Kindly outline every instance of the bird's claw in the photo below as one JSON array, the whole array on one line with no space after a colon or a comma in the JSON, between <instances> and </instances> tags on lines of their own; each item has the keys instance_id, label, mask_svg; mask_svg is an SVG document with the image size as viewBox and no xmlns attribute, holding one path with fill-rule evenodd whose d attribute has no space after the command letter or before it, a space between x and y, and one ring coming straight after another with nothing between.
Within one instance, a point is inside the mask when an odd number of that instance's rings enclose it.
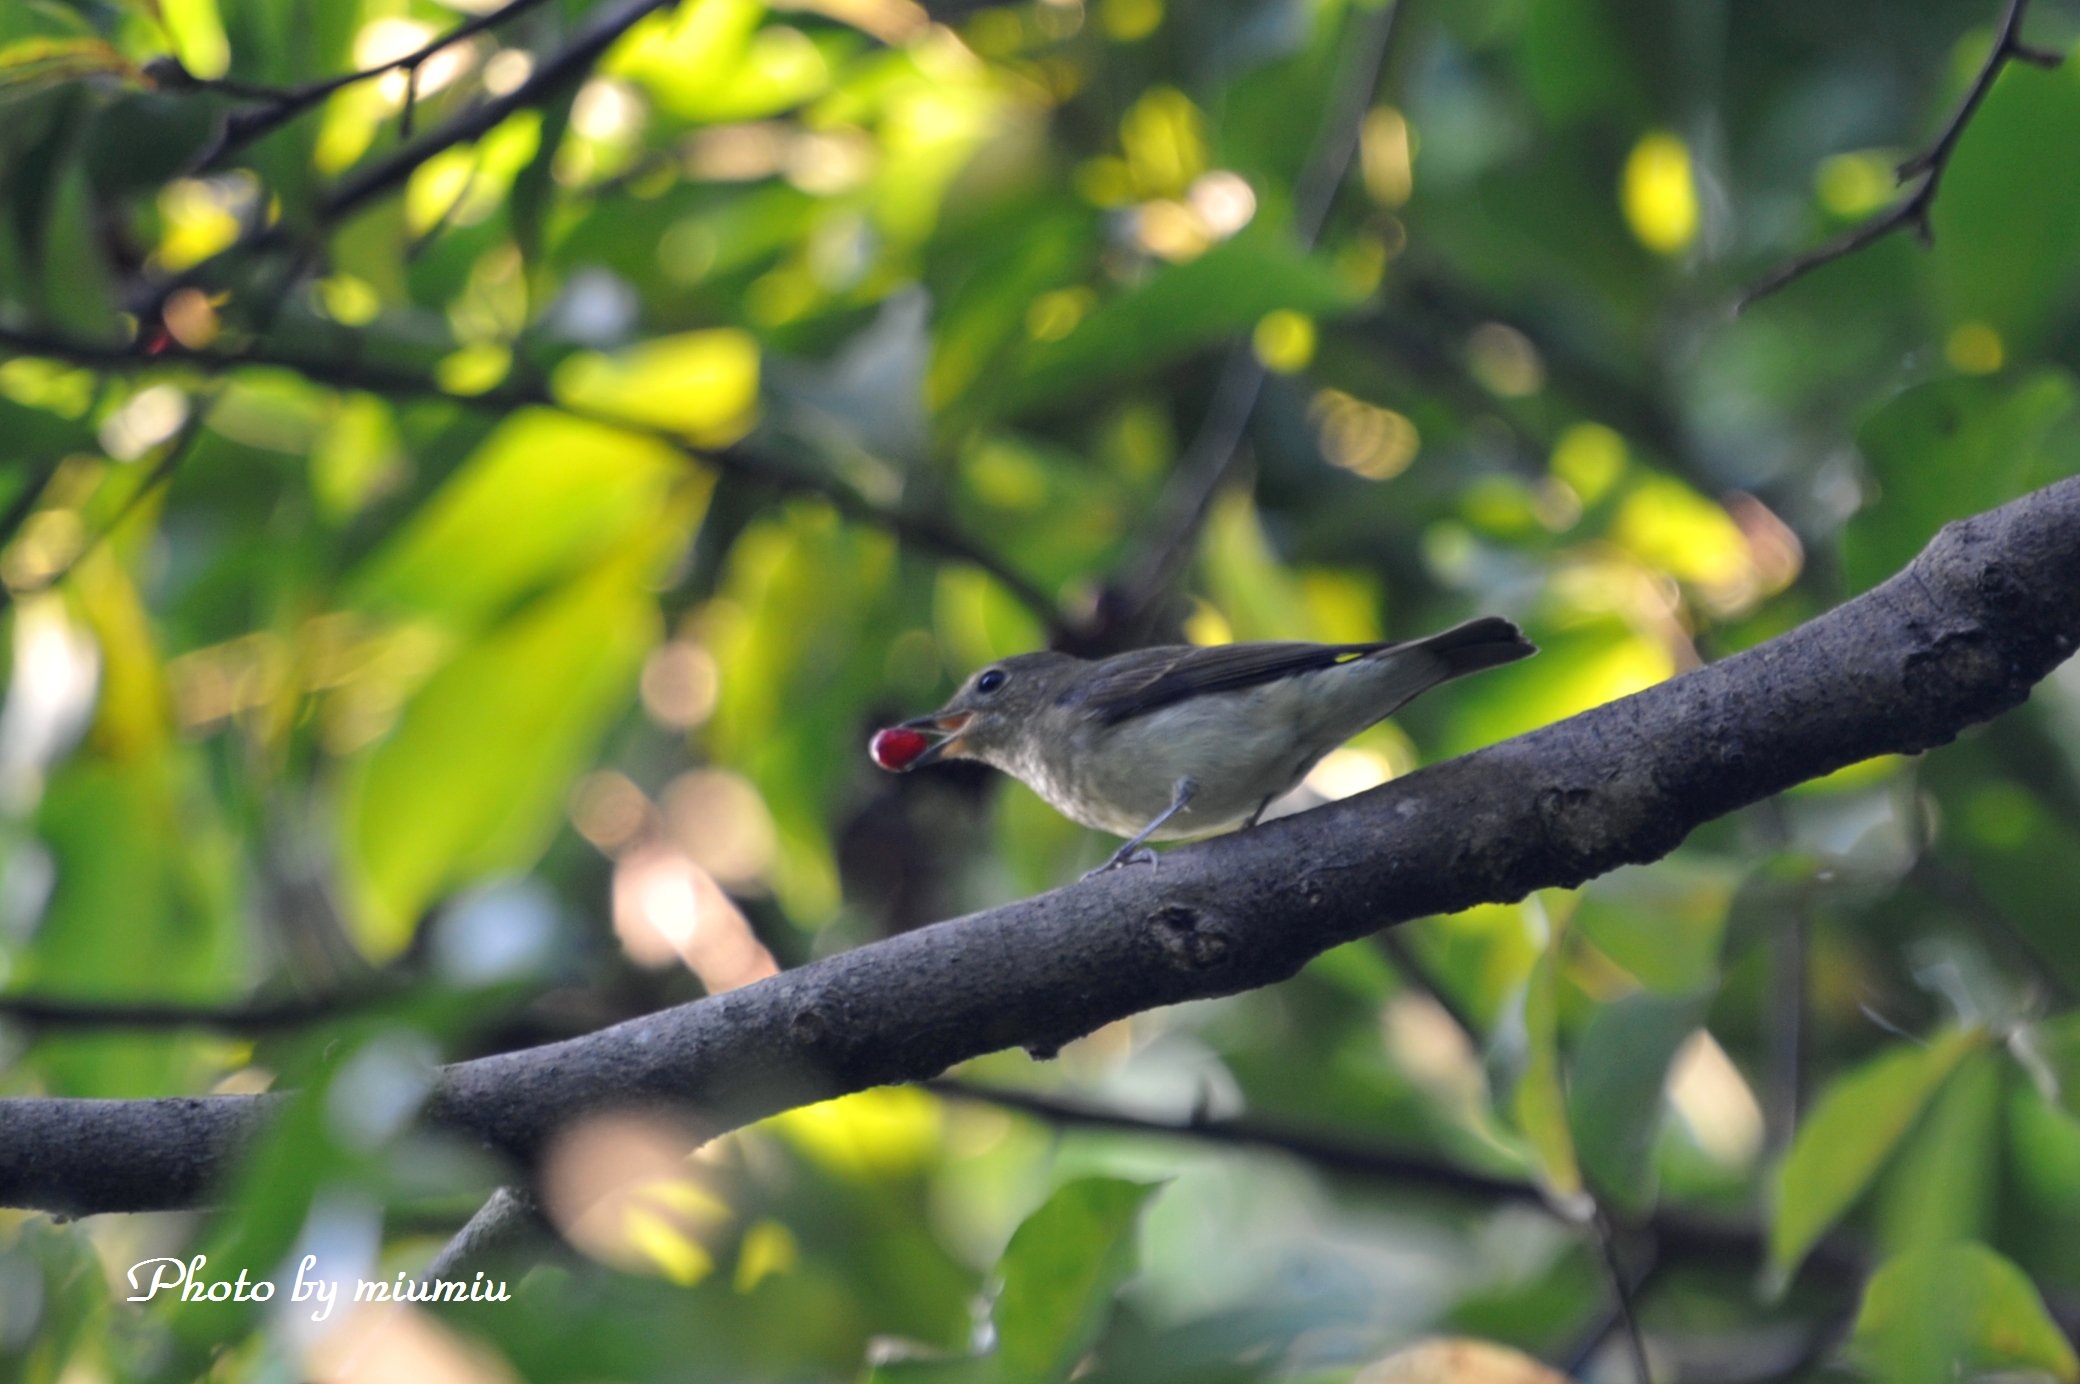
<instances>
[{"instance_id":1,"label":"bird's claw","mask_svg":"<svg viewBox=\"0 0 2080 1384\"><path fill-rule=\"evenodd\" d=\"M1159 863L1159 855L1153 850L1146 847L1119 850L1104 864L1086 873L1082 878L1087 880L1125 866L1145 863L1153 867Z\"/></svg>"}]
</instances>

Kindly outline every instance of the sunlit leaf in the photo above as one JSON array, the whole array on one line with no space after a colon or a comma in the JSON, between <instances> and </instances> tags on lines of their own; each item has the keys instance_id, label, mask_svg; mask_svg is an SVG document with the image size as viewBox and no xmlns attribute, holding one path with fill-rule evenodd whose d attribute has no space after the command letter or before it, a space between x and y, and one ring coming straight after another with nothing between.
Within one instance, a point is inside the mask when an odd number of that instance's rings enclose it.
<instances>
[{"instance_id":1,"label":"sunlit leaf","mask_svg":"<svg viewBox=\"0 0 2080 1384\"><path fill-rule=\"evenodd\" d=\"M179 56L187 70L204 79L223 76L230 61L230 50L216 0L160 0L161 10Z\"/></svg>"},{"instance_id":2,"label":"sunlit leaf","mask_svg":"<svg viewBox=\"0 0 2080 1384\"><path fill-rule=\"evenodd\" d=\"M28 89L72 81L93 74L130 72L130 64L110 45L96 38L38 38L22 39L0 47L0 104Z\"/></svg>"},{"instance_id":3,"label":"sunlit leaf","mask_svg":"<svg viewBox=\"0 0 2080 1384\"><path fill-rule=\"evenodd\" d=\"M1300 580L1282 565L1264 532L1256 508L1245 494L1237 491L1217 501L1208 521L1202 559L1209 591L1228 624L1231 638L1249 640L1317 638L1317 632L1309 628L1306 598Z\"/></svg>"},{"instance_id":4,"label":"sunlit leaf","mask_svg":"<svg viewBox=\"0 0 2080 1384\"><path fill-rule=\"evenodd\" d=\"M447 889L530 864L555 828L569 787L587 763L607 721L630 700L640 663L660 633L654 603L641 584L648 564L620 560L541 600L463 649L407 705L398 728L358 762L348 782L342 809L348 855L355 869L362 940L376 954L388 954L403 944L422 909Z\"/></svg>"},{"instance_id":5,"label":"sunlit leaf","mask_svg":"<svg viewBox=\"0 0 2080 1384\"><path fill-rule=\"evenodd\" d=\"M380 614L430 614L462 629L486 619L529 592L621 549L655 527L674 484L686 468L669 448L626 432L536 409L508 419L364 566L350 587L355 603Z\"/></svg>"},{"instance_id":6,"label":"sunlit leaf","mask_svg":"<svg viewBox=\"0 0 2080 1384\"><path fill-rule=\"evenodd\" d=\"M580 354L560 365L552 381L557 398L564 404L643 426L668 429L702 445L719 446L739 439L755 420L760 358L755 341L737 330L718 330L654 339L612 354Z\"/></svg>"}]
</instances>

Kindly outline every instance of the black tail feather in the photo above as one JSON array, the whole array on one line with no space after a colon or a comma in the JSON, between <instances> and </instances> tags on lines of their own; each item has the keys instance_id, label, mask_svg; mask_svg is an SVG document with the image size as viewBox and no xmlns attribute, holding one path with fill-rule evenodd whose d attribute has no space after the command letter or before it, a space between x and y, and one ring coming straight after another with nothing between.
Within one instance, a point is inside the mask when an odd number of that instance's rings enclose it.
<instances>
[{"instance_id":1,"label":"black tail feather","mask_svg":"<svg viewBox=\"0 0 2080 1384\"><path fill-rule=\"evenodd\" d=\"M1440 658L1446 668L1446 677L1455 677L1520 660L1539 651L1512 621L1498 616L1484 616L1414 642Z\"/></svg>"}]
</instances>

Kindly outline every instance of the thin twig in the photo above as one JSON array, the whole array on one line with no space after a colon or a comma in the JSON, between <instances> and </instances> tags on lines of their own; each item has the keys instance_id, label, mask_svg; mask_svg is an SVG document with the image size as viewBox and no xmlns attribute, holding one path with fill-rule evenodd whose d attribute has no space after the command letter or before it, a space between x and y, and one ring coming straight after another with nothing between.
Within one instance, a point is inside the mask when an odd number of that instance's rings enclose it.
<instances>
[{"instance_id":1,"label":"thin twig","mask_svg":"<svg viewBox=\"0 0 2080 1384\"><path fill-rule=\"evenodd\" d=\"M2062 55L2025 44L2019 37L2029 0L2008 0L2000 27L1987 57L1966 94L1933 143L1897 166L1896 175L1902 185L1919 178L1912 191L1901 201L1817 249L1789 261L1749 287L1735 303L1737 313L1818 268L1852 254L1905 227L1912 227L1924 246L1933 242L1930 214L1943 177L1963 133L2001 71L2014 60L2049 69L2060 65Z\"/></svg>"},{"instance_id":2,"label":"thin twig","mask_svg":"<svg viewBox=\"0 0 2080 1384\"><path fill-rule=\"evenodd\" d=\"M1301 1128L1272 1119L1241 1116L1211 1119L1195 1114L1176 1120L1137 1115L1079 1099L943 1077L920 1084L949 1099L988 1104L1033 1116L1053 1126L1195 1141L1222 1147L1259 1148L1294 1156L1327 1173L1366 1178L1478 1201L1533 1207L1574 1229L1581 1217L1556 1206L1537 1182L1467 1168L1419 1153ZM1764 1227L1662 1207L1628 1228L1652 1237L1655 1267L1674 1260L1761 1261L1765 1251ZM1840 1281L1860 1281L1872 1265L1861 1249L1841 1232L1830 1232L1805 1265Z\"/></svg>"},{"instance_id":3,"label":"thin twig","mask_svg":"<svg viewBox=\"0 0 2080 1384\"><path fill-rule=\"evenodd\" d=\"M941 1079L923 1083L926 1089L952 1099L989 1104L1031 1115L1053 1125L1187 1139L1224 1146L1261 1148L1291 1154L1325 1171L1385 1180L1479 1200L1530 1204L1550 1209L1542 1190L1531 1181L1463 1168L1420 1155L1247 1116L1208 1118L1195 1114L1173 1121L1145 1117L1077 1100L997 1086L981 1086L955 1079Z\"/></svg>"},{"instance_id":4,"label":"thin twig","mask_svg":"<svg viewBox=\"0 0 2080 1384\"><path fill-rule=\"evenodd\" d=\"M543 1224L539 1206L532 1192L519 1184L498 1187L469 1221L456 1232L420 1275L420 1282L457 1279L470 1268Z\"/></svg>"},{"instance_id":5,"label":"thin twig","mask_svg":"<svg viewBox=\"0 0 2080 1384\"><path fill-rule=\"evenodd\" d=\"M1643 1334L1637 1319L1634 1302L1638 1291L1647 1276L1644 1272L1638 1280L1629 1279L1618 1254L1615 1231L1605 1210L1599 1205L1592 1219L1592 1235L1612 1296L1615 1310L1612 1325L1623 1330L1636 1384L1654 1384ZM1569 1374L1576 1373L1587 1360L1574 1362Z\"/></svg>"},{"instance_id":6,"label":"thin twig","mask_svg":"<svg viewBox=\"0 0 2080 1384\"><path fill-rule=\"evenodd\" d=\"M1406 982L1434 1003L1461 1033L1476 1054L1485 1048L1486 1040L1473 1016L1458 999L1454 997L1416 953L1398 929L1390 929L1374 934L1374 943Z\"/></svg>"},{"instance_id":7,"label":"thin twig","mask_svg":"<svg viewBox=\"0 0 2080 1384\"><path fill-rule=\"evenodd\" d=\"M25 994L0 995L0 1018L38 1029L89 1030L150 1030L196 1028L232 1033L268 1033L298 1028L382 1006L405 992L397 986L383 985L324 995L211 1006L159 1002L77 1001Z\"/></svg>"},{"instance_id":8,"label":"thin twig","mask_svg":"<svg viewBox=\"0 0 2080 1384\"><path fill-rule=\"evenodd\" d=\"M133 349L76 341L0 326L0 350L59 359L102 372L129 372L187 367L211 374L258 368L283 368L329 388L361 390L392 397L430 398L475 411L504 415L526 407L540 407L644 437L671 448L688 462L783 491L816 495L850 519L883 528L917 548L978 567L1050 628L1062 619L1056 599L987 546L939 517L881 505L832 477L789 464L748 442L701 449L671 430L608 413L559 403L539 381L515 380L471 396L446 391L430 376L410 369L347 358L327 358L253 346L236 352L171 350L149 357Z\"/></svg>"},{"instance_id":9,"label":"thin twig","mask_svg":"<svg viewBox=\"0 0 2080 1384\"><path fill-rule=\"evenodd\" d=\"M742 444L714 449L699 449L677 433L607 413L556 402L545 395L535 402L571 416L640 435L672 448L688 462L776 488L819 496L850 519L876 524L943 557L969 563L995 579L1010 594L1049 627L1059 624L1060 614L1056 600L989 548L936 516L895 509L877 503L834 478L802 470Z\"/></svg>"},{"instance_id":10,"label":"thin twig","mask_svg":"<svg viewBox=\"0 0 2080 1384\"><path fill-rule=\"evenodd\" d=\"M18 587L0 584L0 610L6 609L18 595L40 593L55 588L69 578L82 562L95 553L136 513L138 509L170 479L199 438L209 414L224 391L221 384L210 389L204 399L190 411L149 472L117 506L114 514L101 524L55 569L34 583Z\"/></svg>"},{"instance_id":11,"label":"thin twig","mask_svg":"<svg viewBox=\"0 0 2080 1384\"><path fill-rule=\"evenodd\" d=\"M34 589L47 590L65 580L82 562L105 543L151 498L169 483L188 457L230 384L221 378L204 390L150 471L116 509L59 568ZM263 297L263 306L254 325L254 340L260 339L272 327L289 298L291 290L307 269L310 255L301 253L286 264L279 291ZM12 600L14 592L0 589L0 609Z\"/></svg>"},{"instance_id":12,"label":"thin twig","mask_svg":"<svg viewBox=\"0 0 2080 1384\"><path fill-rule=\"evenodd\" d=\"M1763 1037L1762 1079L1760 1087L1766 1145L1772 1155L1781 1156L1792 1144L1803 1109L1809 978L1806 951L1809 946L1813 905L1811 880L1797 881L1791 898L1778 911L1783 917L1762 942L1768 983L1757 1002ZM1792 824L1781 799L1769 799L1752 809L1747 820L1755 835L1754 850L1762 857L1778 856L1794 844Z\"/></svg>"},{"instance_id":13,"label":"thin twig","mask_svg":"<svg viewBox=\"0 0 2080 1384\"><path fill-rule=\"evenodd\" d=\"M512 91L469 108L389 155L351 172L318 199L302 229L304 234L317 235L372 200L401 187L420 166L452 146L482 137L516 112L547 101L584 76L603 52L645 17L677 0L624 0L596 11L572 43L541 63ZM177 288L206 281L240 257L289 244L290 222L287 218L267 226L256 226L217 254L150 287L144 296L147 309L154 308Z\"/></svg>"},{"instance_id":14,"label":"thin twig","mask_svg":"<svg viewBox=\"0 0 2080 1384\"><path fill-rule=\"evenodd\" d=\"M1126 576L1113 584L1095 620L1098 642L1123 645L1142 641L1151 632L1148 627L1185 566L1216 499L1239 458L1245 433L1268 376L1246 338L1232 346L1217 382L1212 403L1197 433L1176 463L1157 534ZM1313 151L1296 182L1292 230L1303 249L1313 248L1358 146L1364 113L1374 101L1407 0L1399 0L1367 17L1355 42L1349 45Z\"/></svg>"},{"instance_id":15,"label":"thin twig","mask_svg":"<svg viewBox=\"0 0 2080 1384\"><path fill-rule=\"evenodd\" d=\"M543 4L545 0L511 0L502 7L468 20L439 35L412 52L377 65L292 88L274 88L227 78L203 79L192 76L172 58L161 58L147 71L163 88L211 91L264 104L259 108L234 113L226 118L215 140L191 163L195 173L206 172L234 152L293 119L341 89L400 70L411 76L408 96L416 96L418 71L424 64L441 51L505 23ZM410 138L410 108L408 103L402 128Z\"/></svg>"}]
</instances>

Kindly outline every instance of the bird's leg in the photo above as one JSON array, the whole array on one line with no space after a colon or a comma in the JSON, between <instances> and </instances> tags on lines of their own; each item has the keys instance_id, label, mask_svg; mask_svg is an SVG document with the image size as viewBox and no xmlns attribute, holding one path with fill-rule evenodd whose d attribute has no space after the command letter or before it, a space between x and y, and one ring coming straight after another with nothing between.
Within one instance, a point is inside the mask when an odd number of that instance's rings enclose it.
<instances>
[{"instance_id":1,"label":"bird's leg","mask_svg":"<svg viewBox=\"0 0 2080 1384\"><path fill-rule=\"evenodd\" d=\"M1176 782L1170 804L1139 833L1123 844L1105 864L1087 873L1085 879L1131 863L1155 863L1157 858L1154 852L1143 847L1150 836L1187 806L1197 789L1196 781L1187 775Z\"/></svg>"},{"instance_id":2,"label":"bird's leg","mask_svg":"<svg viewBox=\"0 0 2080 1384\"><path fill-rule=\"evenodd\" d=\"M1262 816L1278 795L1274 794L1266 797L1258 806L1243 825L1243 829L1249 829L1258 825Z\"/></svg>"}]
</instances>

